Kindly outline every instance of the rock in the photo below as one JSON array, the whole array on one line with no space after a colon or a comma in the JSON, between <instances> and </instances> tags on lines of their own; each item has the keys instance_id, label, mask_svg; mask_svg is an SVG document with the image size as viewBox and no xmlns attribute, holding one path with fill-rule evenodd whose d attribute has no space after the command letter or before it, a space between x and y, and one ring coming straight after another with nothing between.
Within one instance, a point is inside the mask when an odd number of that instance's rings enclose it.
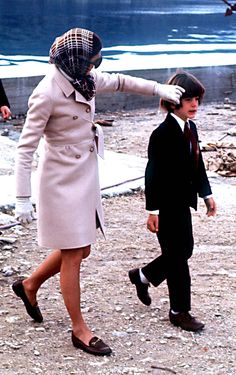
<instances>
[{"instance_id":1,"label":"rock","mask_svg":"<svg viewBox=\"0 0 236 375\"><path fill-rule=\"evenodd\" d=\"M13 223L16 223L16 221L13 216L0 212L0 228L1 230L1 226Z\"/></svg>"},{"instance_id":2,"label":"rock","mask_svg":"<svg viewBox=\"0 0 236 375\"><path fill-rule=\"evenodd\" d=\"M113 331L112 334L113 336L120 337L124 337L128 335L128 333L123 331Z\"/></svg>"},{"instance_id":3,"label":"rock","mask_svg":"<svg viewBox=\"0 0 236 375\"><path fill-rule=\"evenodd\" d=\"M7 310L0 310L0 316L3 316L9 314L9 311Z\"/></svg>"},{"instance_id":4,"label":"rock","mask_svg":"<svg viewBox=\"0 0 236 375\"><path fill-rule=\"evenodd\" d=\"M17 239L12 237L4 237L0 236L0 242L4 242L11 243L11 244L15 243Z\"/></svg>"},{"instance_id":5,"label":"rock","mask_svg":"<svg viewBox=\"0 0 236 375\"><path fill-rule=\"evenodd\" d=\"M7 277L11 276L16 273L16 270L14 269L10 266L5 266L1 271L3 274L3 276Z\"/></svg>"}]
</instances>

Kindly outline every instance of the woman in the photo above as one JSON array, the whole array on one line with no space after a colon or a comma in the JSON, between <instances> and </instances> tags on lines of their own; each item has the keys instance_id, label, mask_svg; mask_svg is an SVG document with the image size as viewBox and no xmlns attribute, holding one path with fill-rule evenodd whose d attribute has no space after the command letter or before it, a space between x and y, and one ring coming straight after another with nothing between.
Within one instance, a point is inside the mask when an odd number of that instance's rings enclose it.
<instances>
[{"instance_id":1,"label":"woman","mask_svg":"<svg viewBox=\"0 0 236 375\"><path fill-rule=\"evenodd\" d=\"M6 94L1 80L0 81L0 111L4 120L10 118L11 114L9 102Z\"/></svg>"},{"instance_id":2,"label":"woman","mask_svg":"<svg viewBox=\"0 0 236 375\"><path fill-rule=\"evenodd\" d=\"M56 39L50 50L51 70L35 89L29 100L29 109L18 147L18 154L16 164L16 183L17 187L16 218L23 223L30 223L34 217L33 209L30 200L30 172L33 155L42 135L45 141L44 153L41 158L39 168L39 182L37 207L38 219L38 245L55 249L37 269L26 279L16 281L13 285L13 290L23 301L29 315L36 321L41 322L43 318L36 301L36 293L44 281L59 272L61 289L64 301L72 322L72 341L74 346L94 355L110 355L112 350L101 340L94 336L86 324L81 313L80 302L80 267L82 260L89 256L91 244L96 241L96 227L103 229L103 221L98 172L97 155L102 153L101 131L93 122L95 107L95 93L123 91L151 95L158 94L177 103L184 89L177 86L162 85L156 82L119 74L111 74L92 71L93 67L97 68L102 60L101 54L102 44L100 39L95 33L75 27Z\"/></svg>"}]
</instances>

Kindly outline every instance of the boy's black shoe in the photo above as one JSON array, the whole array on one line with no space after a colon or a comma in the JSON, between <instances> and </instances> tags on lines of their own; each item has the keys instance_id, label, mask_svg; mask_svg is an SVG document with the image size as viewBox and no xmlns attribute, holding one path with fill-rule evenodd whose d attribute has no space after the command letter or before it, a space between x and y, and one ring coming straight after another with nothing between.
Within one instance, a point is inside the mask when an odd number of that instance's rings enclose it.
<instances>
[{"instance_id":1,"label":"boy's black shoe","mask_svg":"<svg viewBox=\"0 0 236 375\"><path fill-rule=\"evenodd\" d=\"M139 269L134 269L129 271L129 278L132 284L134 284L136 287L137 295L140 301L144 304L148 306L151 304L151 298L148 292L148 287L150 286L149 282L148 284L142 283L139 274Z\"/></svg>"},{"instance_id":2,"label":"boy's black shoe","mask_svg":"<svg viewBox=\"0 0 236 375\"><path fill-rule=\"evenodd\" d=\"M177 314L173 314L170 310L169 314L169 318L171 323L176 326L182 328L183 330L196 332L204 328L204 324L193 317L191 316L189 312L181 312Z\"/></svg>"}]
</instances>

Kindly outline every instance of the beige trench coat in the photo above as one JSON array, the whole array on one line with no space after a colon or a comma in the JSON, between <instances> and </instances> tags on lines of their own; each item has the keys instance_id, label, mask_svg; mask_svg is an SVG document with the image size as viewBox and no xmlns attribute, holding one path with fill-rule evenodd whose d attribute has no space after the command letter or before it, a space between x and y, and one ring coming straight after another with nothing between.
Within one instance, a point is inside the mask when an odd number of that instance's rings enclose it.
<instances>
[{"instance_id":1,"label":"beige trench coat","mask_svg":"<svg viewBox=\"0 0 236 375\"><path fill-rule=\"evenodd\" d=\"M44 138L44 151L40 157L39 168L37 207L38 225L38 241L40 246L65 249L82 247L94 243L96 239L96 229L98 225L103 229L103 216L100 193L97 156L99 152L96 128L93 123L95 108L95 100L88 101L74 89L70 82L64 77L56 67L52 65L49 72L42 80L33 92L29 100L29 108L25 124L19 141L16 162L16 195L22 197L31 195L31 167L34 154L41 138ZM96 82L96 93L121 91L138 93L146 95L154 95L156 81L146 80L125 75L104 73L92 71Z\"/></svg>"}]
</instances>

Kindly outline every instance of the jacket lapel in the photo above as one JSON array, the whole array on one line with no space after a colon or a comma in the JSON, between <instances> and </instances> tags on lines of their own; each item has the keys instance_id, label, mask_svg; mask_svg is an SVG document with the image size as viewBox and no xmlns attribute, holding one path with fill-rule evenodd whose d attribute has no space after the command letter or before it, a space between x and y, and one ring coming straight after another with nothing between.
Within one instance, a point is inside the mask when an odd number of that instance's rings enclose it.
<instances>
[{"instance_id":1,"label":"jacket lapel","mask_svg":"<svg viewBox=\"0 0 236 375\"><path fill-rule=\"evenodd\" d=\"M168 130L169 133L170 131L170 134L173 134L177 137L183 138L183 132L177 121L175 119L171 114L168 114L165 121L165 125L167 126Z\"/></svg>"},{"instance_id":2,"label":"jacket lapel","mask_svg":"<svg viewBox=\"0 0 236 375\"><path fill-rule=\"evenodd\" d=\"M66 77L54 66L54 76L56 81L58 85L61 89L66 97L68 97L74 93L75 95L75 100L76 102L80 102L85 104L91 106L91 103L88 101L76 90L75 89Z\"/></svg>"}]
</instances>

